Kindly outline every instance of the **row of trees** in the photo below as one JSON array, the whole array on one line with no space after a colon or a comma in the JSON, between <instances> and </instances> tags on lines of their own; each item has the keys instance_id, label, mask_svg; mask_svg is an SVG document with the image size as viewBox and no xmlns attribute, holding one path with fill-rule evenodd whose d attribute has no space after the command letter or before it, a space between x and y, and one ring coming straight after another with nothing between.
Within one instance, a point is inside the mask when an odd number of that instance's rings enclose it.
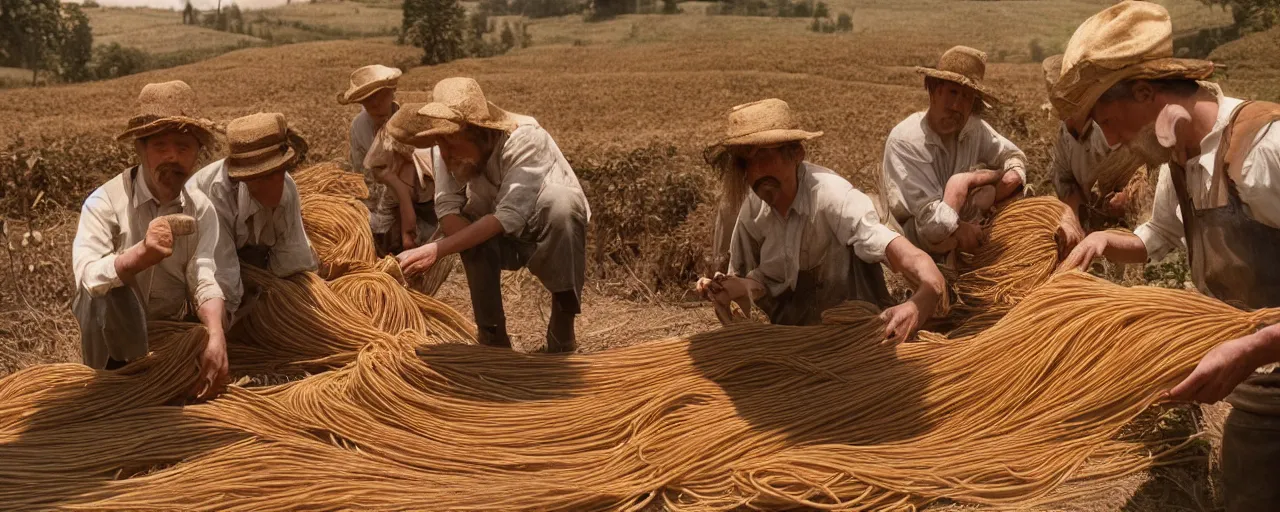
<instances>
[{"instance_id":1,"label":"row of trees","mask_svg":"<svg viewBox=\"0 0 1280 512\"><path fill-rule=\"evenodd\" d=\"M400 42L414 45L425 50L421 62L429 66L467 57L487 57L502 54L512 49L531 46L532 41L525 24L521 22L499 24L490 19L490 15L501 15L510 12L504 9L492 13L493 2L482 3L475 13L468 15L456 0L405 0L403 7L403 18Z\"/></svg>"},{"instance_id":2,"label":"row of trees","mask_svg":"<svg viewBox=\"0 0 1280 512\"><path fill-rule=\"evenodd\" d=\"M0 62L7 66L24 68L32 70L32 83L35 85L39 72L48 72L65 81L83 81L95 77L90 65L93 54L93 39L88 18L79 5L61 3L57 0L0 0Z\"/></svg>"}]
</instances>

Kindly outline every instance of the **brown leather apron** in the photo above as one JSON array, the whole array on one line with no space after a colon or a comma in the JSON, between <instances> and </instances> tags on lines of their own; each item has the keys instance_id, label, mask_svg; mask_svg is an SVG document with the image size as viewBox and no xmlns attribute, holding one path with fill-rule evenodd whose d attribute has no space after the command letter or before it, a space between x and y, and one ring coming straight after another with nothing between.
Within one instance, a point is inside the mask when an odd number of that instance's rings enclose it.
<instances>
[{"instance_id":1,"label":"brown leather apron","mask_svg":"<svg viewBox=\"0 0 1280 512\"><path fill-rule=\"evenodd\" d=\"M1208 205L1196 209L1187 190L1185 167L1176 162L1170 164L1171 175L1183 217L1188 256L1193 281L1202 293L1243 309L1249 309L1280 306L1280 230L1254 220L1245 210L1235 184L1240 178L1240 167L1258 136L1280 117L1280 105L1261 102L1245 102L1232 113L1231 121L1223 132L1212 174ZM1224 428L1222 458L1225 497L1228 512L1280 510L1280 375L1258 373L1247 379L1226 400L1234 406Z\"/></svg>"}]
</instances>

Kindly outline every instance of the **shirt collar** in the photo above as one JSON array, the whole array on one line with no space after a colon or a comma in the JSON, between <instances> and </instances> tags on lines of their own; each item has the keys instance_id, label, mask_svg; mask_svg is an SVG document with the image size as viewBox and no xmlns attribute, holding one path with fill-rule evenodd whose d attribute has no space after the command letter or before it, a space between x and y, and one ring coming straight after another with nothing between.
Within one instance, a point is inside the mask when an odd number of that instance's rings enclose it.
<instances>
[{"instance_id":1,"label":"shirt collar","mask_svg":"<svg viewBox=\"0 0 1280 512\"><path fill-rule=\"evenodd\" d=\"M134 174L133 178L134 186L132 207L137 208L149 202L154 201L159 207L159 202L154 196L145 182L145 173L147 172L143 166L139 165L132 171Z\"/></svg>"},{"instance_id":2,"label":"shirt collar","mask_svg":"<svg viewBox=\"0 0 1280 512\"><path fill-rule=\"evenodd\" d=\"M921 114L920 126L925 136L926 143L942 147L946 147L940 135L933 131L927 120L927 111ZM977 116L971 115L968 119L965 125L957 136L957 145L968 138L982 123L981 119Z\"/></svg>"},{"instance_id":3,"label":"shirt collar","mask_svg":"<svg viewBox=\"0 0 1280 512\"><path fill-rule=\"evenodd\" d=\"M807 162L802 162L797 166L796 173L796 194L788 210L788 218L793 214L807 212L810 200L810 187L807 182L810 176ZM762 212L767 216L777 214L772 206L761 201L764 207Z\"/></svg>"},{"instance_id":4,"label":"shirt collar","mask_svg":"<svg viewBox=\"0 0 1280 512\"><path fill-rule=\"evenodd\" d=\"M1222 134L1230 121L1231 116L1236 109L1243 101L1238 99L1222 96L1218 96L1218 108L1217 117L1214 125L1212 129L1200 142L1201 156L1207 155L1215 152L1220 145Z\"/></svg>"}]
</instances>

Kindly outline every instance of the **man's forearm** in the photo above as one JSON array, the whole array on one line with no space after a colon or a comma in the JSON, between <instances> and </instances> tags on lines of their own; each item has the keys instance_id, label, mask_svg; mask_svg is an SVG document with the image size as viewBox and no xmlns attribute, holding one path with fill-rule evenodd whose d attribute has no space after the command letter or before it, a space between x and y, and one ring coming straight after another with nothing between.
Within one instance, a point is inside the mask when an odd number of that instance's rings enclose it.
<instances>
[{"instance_id":1,"label":"man's forearm","mask_svg":"<svg viewBox=\"0 0 1280 512\"><path fill-rule=\"evenodd\" d=\"M198 308L197 315L209 333L211 339L223 340L225 334L224 327L224 323L226 315L224 298L214 298L204 301Z\"/></svg>"},{"instance_id":2,"label":"man's forearm","mask_svg":"<svg viewBox=\"0 0 1280 512\"><path fill-rule=\"evenodd\" d=\"M1142 239L1133 234L1119 231L1106 231L1107 241L1107 246L1103 253L1103 257L1114 263L1146 263L1148 256L1147 251Z\"/></svg>"},{"instance_id":3,"label":"man's forearm","mask_svg":"<svg viewBox=\"0 0 1280 512\"><path fill-rule=\"evenodd\" d=\"M437 242L437 258L442 258L450 254L458 253L472 248L502 233L503 229L502 225L494 215L490 214L483 217L477 221L469 224Z\"/></svg>"},{"instance_id":4,"label":"man's forearm","mask_svg":"<svg viewBox=\"0 0 1280 512\"><path fill-rule=\"evenodd\" d=\"M1258 331L1255 335L1258 339L1255 356L1256 366L1262 366L1274 363L1280 363L1280 324L1274 324Z\"/></svg>"},{"instance_id":5,"label":"man's forearm","mask_svg":"<svg viewBox=\"0 0 1280 512\"><path fill-rule=\"evenodd\" d=\"M1023 180L1021 175L1015 170L1011 169L1005 171L999 178L996 188L996 197L997 201L1005 199L1011 196L1019 190L1023 185Z\"/></svg>"},{"instance_id":6,"label":"man's forearm","mask_svg":"<svg viewBox=\"0 0 1280 512\"><path fill-rule=\"evenodd\" d=\"M442 229L445 236L451 236L459 232L471 224L471 222L464 217L458 214L450 214L440 218L440 229Z\"/></svg>"},{"instance_id":7,"label":"man's forearm","mask_svg":"<svg viewBox=\"0 0 1280 512\"><path fill-rule=\"evenodd\" d=\"M146 247L144 242L140 241L127 249L116 258L114 264L116 273L121 282L130 283L137 274L157 263L153 256L148 254Z\"/></svg>"}]
</instances>

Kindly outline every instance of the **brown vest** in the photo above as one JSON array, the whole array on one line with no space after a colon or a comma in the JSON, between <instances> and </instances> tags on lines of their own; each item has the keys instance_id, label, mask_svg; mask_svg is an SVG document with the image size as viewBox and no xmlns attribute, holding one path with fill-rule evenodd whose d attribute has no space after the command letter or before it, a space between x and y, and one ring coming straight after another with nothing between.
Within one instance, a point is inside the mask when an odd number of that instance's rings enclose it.
<instances>
[{"instance_id":1,"label":"brown vest","mask_svg":"<svg viewBox=\"0 0 1280 512\"><path fill-rule=\"evenodd\" d=\"M1276 121L1280 121L1280 104L1265 102L1245 102L1236 109L1223 133L1214 164L1208 204L1197 210L1187 190L1185 169L1180 162L1170 162L1171 179L1182 211L1189 263L1194 283L1202 293L1239 307L1249 309L1280 306L1280 230L1257 221L1248 215L1238 194L1236 184L1241 178L1241 167L1255 140Z\"/></svg>"}]
</instances>

